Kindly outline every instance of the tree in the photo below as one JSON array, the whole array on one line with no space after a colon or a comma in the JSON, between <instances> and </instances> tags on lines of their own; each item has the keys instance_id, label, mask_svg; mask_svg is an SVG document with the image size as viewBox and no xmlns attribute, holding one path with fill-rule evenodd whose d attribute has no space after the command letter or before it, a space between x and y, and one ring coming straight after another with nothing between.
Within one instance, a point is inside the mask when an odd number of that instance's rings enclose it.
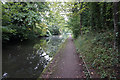
<instances>
[{"instance_id":1,"label":"tree","mask_svg":"<svg viewBox=\"0 0 120 80\"><path fill-rule=\"evenodd\" d=\"M114 36L115 36L114 40L115 38L114 43L114 49L117 51L115 52L120 52L120 27L118 27L118 19L119 21L118 12L118 2L114 2L113 5L113 10L114 24Z\"/></svg>"},{"instance_id":2,"label":"tree","mask_svg":"<svg viewBox=\"0 0 120 80\"><path fill-rule=\"evenodd\" d=\"M82 13L80 13L80 32L82 36ZM80 10L82 9L83 3L81 3Z\"/></svg>"},{"instance_id":3,"label":"tree","mask_svg":"<svg viewBox=\"0 0 120 80\"><path fill-rule=\"evenodd\" d=\"M47 28L41 28L45 26L42 26L42 27L38 29L36 26L35 24L38 23L38 24L43 23L47 24L43 21L46 19L46 11L50 10L49 9L48 4L44 2L7 2L4 4L2 4L2 15L3 13L2 20L2 34L3 32L2 39L3 37L3 42L7 40L7 41L13 39L17 39L21 40L26 39L30 39L35 37L39 35L45 36L45 32ZM37 28L37 32L36 33L36 28Z\"/></svg>"}]
</instances>

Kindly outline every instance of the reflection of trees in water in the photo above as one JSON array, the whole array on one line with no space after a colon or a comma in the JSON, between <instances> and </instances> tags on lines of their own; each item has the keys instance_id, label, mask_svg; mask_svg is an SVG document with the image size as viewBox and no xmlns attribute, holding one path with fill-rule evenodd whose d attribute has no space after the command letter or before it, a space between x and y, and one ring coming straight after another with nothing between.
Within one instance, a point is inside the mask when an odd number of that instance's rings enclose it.
<instances>
[{"instance_id":1,"label":"reflection of trees in water","mask_svg":"<svg viewBox=\"0 0 120 80\"><path fill-rule=\"evenodd\" d=\"M17 45L18 44L14 45L10 45L10 47L4 50L3 51L3 62L4 62L2 66L3 66L3 74L6 73L8 77L12 77L21 78L19 77L28 78L26 77L30 78L34 78L32 77L36 78L39 77L39 76L43 70L52 58L52 55L57 52L58 47L62 41L64 39L57 37L59 36L54 36L56 37L50 37L36 40L33 42L32 43L28 42L23 44Z\"/></svg>"},{"instance_id":2,"label":"reflection of trees in water","mask_svg":"<svg viewBox=\"0 0 120 80\"><path fill-rule=\"evenodd\" d=\"M49 41L48 39L46 46L47 45L45 49L46 49L48 55L52 57L56 52L58 48L62 41L62 38L59 38L59 36L52 36L54 37L49 37Z\"/></svg>"},{"instance_id":3,"label":"reflection of trees in water","mask_svg":"<svg viewBox=\"0 0 120 80\"><path fill-rule=\"evenodd\" d=\"M36 77L37 78L40 74L44 68L47 63L47 60L44 58L46 57L44 57L39 54L35 54L36 52L36 50L33 50L32 44L31 46L23 45L15 45L13 46L9 46L12 47L7 50L4 50L3 53L4 54L6 55L3 55L3 57L4 58L3 61L4 62L2 66L3 66L3 76L5 72L6 73L8 74L4 76L19 78L21 77L25 78L29 77L28 78Z\"/></svg>"},{"instance_id":4,"label":"reflection of trees in water","mask_svg":"<svg viewBox=\"0 0 120 80\"><path fill-rule=\"evenodd\" d=\"M36 51L42 51L38 53L44 54L42 53L46 53L47 56L49 56L49 58L53 56L54 52L55 54L59 46L63 39L64 38L59 38L59 36L54 36L52 37L48 37L44 39L44 38L40 40L40 43L34 45L34 48L38 50Z\"/></svg>"}]
</instances>

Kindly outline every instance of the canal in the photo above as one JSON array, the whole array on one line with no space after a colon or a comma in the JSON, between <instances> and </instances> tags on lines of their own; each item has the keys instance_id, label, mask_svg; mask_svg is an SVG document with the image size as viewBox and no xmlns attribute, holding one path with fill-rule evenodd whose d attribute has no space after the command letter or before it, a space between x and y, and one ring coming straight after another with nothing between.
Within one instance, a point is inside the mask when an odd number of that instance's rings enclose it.
<instances>
[{"instance_id":1,"label":"canal","mask_svg":"<svg viewBox=\"0 0 120 80\"><path fill-rule=\"evenodd\" d=\"M61 36L54 36L41 38L37 38L33 40L29 40L18 43L13 44L13 43L10 44L4 47L3 46L2 53L2 73L4 78L38 78L42 72L43 70L46 66L51 60L61 44L65 41L66 37L64 37L60 35Z\"/></svg>"}]
</instances>

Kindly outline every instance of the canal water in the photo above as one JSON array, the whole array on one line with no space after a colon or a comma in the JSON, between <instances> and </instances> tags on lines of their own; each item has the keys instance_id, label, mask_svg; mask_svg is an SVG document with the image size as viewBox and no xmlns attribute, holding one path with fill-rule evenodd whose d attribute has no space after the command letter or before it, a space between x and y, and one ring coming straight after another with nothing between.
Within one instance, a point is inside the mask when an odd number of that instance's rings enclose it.
<instances>
[{"instance_id":1,"label":"canal water","mask_svg":"<svg viewBox=\"0 0 120 80\"><path fill-rule=\"evenodd\" d=\"M25 41L15 44L12 43L4 47L3 46L2 53L2 73L4 78L38 78L43 70L46 66L51 60L61 44L65 41L66 37L58 36L53 36L51 37L39 38L29 41Z\"/></svg>"}]
</instances>

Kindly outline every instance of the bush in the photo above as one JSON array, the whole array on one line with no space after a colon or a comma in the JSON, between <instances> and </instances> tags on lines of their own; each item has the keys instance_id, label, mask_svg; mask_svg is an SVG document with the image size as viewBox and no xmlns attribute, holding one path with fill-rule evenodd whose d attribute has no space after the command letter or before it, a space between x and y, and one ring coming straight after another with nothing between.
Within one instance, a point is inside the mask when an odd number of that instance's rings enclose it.
<instances>
[{"instance_id":1,"label":"bush","mask_svg":"<svg viewBox=\"0 0 120 80\"><path fill-rule=\"evenodd\" d=\"M118 61L117 56L118 56L115 52L113 48L113 32L109 31L108 32L100 33L96 33L96 35L88 34L86 34L77 38L75 41L75 44L78 50L83 56L84 58L85 56L85 60L87 63L89 68L92 68L96 70L98 74L102 75L101 76L101 78L110 77L108 78L114 77L118 74L115 73L117 73L114 68L118 65Z\"/></svg>"}]
</instances>

